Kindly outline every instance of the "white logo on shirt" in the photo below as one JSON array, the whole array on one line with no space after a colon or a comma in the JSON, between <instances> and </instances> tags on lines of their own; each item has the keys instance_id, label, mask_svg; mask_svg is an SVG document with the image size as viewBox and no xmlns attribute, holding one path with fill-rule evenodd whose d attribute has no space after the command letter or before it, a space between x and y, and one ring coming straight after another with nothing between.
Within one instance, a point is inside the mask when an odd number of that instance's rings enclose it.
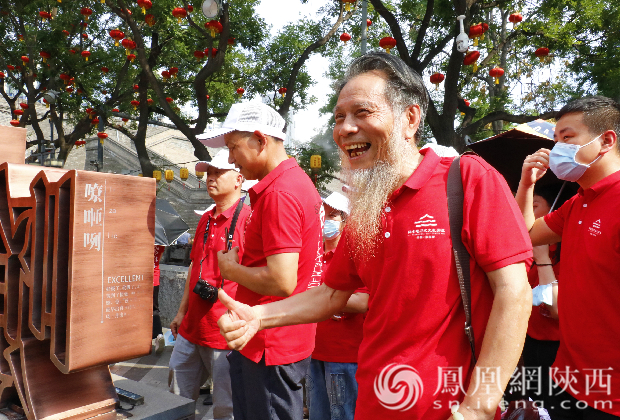
<instances>
[{"instance_id":1,"label":"white logo on shirt","mask_svg":"<svg viewBox=\"0 0 620 420\"><path fill-rule=\"evenodd\" d=\"M406 365L390 364L382 369L374 382L374 391L382 406L388 409L393 410L405 411L411 409L416 403L424 391L423 382L416 369Z\"/></svg>"},{"instance_id":2,"label":"white logo on shirt","mask_svg":"<svg viewBox=\"0 0 620 420\"><path fill-rule=\"evenodd\" d=\"M438 224L434 217L428 214L424 214L418 221L414 222L414 229L408 230L408 236L414 236L418 239L432 239L439 235L445 235L445 229L437 228Z\"/></svg>"},{"instance_id":3,"label":"white logo on shirt","mask_svg":"<svg viewBox=\"0 0 620 420\"><path fill-rule=\"evenodd\" d=\"M597 236L602 234L603 233L599 230L601 227L601 220L599 219L594 222L593 223L592 228L591 226L588 230L590 234L591 235L596 237Z\"/></svg>"}]
</instances>

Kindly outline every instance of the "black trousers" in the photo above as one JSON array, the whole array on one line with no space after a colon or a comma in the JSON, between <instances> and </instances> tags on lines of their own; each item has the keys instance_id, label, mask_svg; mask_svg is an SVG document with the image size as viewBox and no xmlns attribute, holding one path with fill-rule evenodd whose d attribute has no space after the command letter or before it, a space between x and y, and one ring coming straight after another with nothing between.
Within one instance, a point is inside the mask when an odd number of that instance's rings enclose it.
<instances>
[{"instance_id":1,"label":"black trousers","mask_svg":"<svg viewBox=\"0 0 620 420\"><path fill-rule=\"evenodd\" d=\"M550 385L549 369L555 360L559 345L559 341L539 340L532 338L527 334L523 351L523 362L525 367L530 368L535 368L540 367L540 394L537 393L537 390L531 389L527 389L527 396L535 401L543 401L546 407L548 406L550 399L549 395Z\"/></svg>"},{"instance_id":2,"label":"black trousers","mask_svg":"<svg viewBox=\"0 0 620 420\"><path fill-rule=\"evenodd\" d=\"M298 420L303 418L303 401L302 380L308 372L310 361L310 357L294 363L283 365L266 366L264 355L260 363L255 363L233 350L229 355L231 382L233 394L233 412L235 420Z\"/></svg>"},{"instance_id":3,"label":"black trousers","mask_svg":"<svg viewBox=\"0 0 620 420\"><path fill-rule=\"evenodd\" d=\"M551 397L550 405L545 407L547 409L552 420L618 420L620 417L612 415L588 406L583 402L581 402L566 392Z\"/></svg>"},{"instance_id":4,"label":"black trousers","mask_svg":"<svg viewBox=\"0 0 620 420\"><path fill-rule=\"evenodd\" d=\"M153 286L153 322L152 339L155 339L159 334L163 334L159 308L158 301L158 296L159 286Z\"/></svg>"}]
</instances>

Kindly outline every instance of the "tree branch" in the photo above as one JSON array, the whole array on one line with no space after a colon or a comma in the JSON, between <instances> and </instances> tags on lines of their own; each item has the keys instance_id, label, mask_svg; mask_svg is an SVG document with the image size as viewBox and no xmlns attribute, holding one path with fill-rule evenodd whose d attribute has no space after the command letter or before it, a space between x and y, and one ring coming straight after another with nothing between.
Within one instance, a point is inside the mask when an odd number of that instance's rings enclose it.
<instances>
[{"instance_id":1,"label":"tree branch","mask_svg":"<svg viewBox=\"0 0 620 420\"><path fill-rule=\"evenodd\" d=\"M513 115L505 111L496 111L489 114L469 125L460 129L459 132L462 135L469 135L473 134L482 127L494 121L501 120L516 123L526 123L538 119L547 119L555 117L558 111L551 110L538 115L533 116L531 115Z\"/></svg>"}]
</instances>

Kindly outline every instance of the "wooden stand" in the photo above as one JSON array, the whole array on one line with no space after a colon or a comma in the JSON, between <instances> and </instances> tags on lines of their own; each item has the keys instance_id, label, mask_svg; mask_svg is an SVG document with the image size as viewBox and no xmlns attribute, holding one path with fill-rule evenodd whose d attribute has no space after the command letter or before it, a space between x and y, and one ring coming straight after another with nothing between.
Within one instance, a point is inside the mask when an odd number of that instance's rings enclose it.
<instances>
[{"instance_id":1,"label":"wooden stand","mask_svg":"<svg viewBox=\"0 0 620 420\"><path fill-rule=\"evenodd\" d=\"M0 127L0 159L9 161L0 166L0 405L19 401L29 419L86 419L98 416L98 420L115 419L116 395L107 364L147 355L151 350L154 222L155 216L155 179L92 172L24 165L25 129Z\"/></svg>"}]
</instances>

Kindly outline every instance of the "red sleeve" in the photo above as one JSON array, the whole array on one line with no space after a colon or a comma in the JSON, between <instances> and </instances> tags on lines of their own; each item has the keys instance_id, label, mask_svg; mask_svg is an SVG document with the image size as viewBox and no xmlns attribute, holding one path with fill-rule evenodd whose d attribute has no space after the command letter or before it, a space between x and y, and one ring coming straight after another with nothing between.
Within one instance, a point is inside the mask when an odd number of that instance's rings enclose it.
<instances>
[{"instance_id":1,"label":"red sleeve","mask_svg":"<svg viewBox=\"0 0 620 420\"><path fill-rule=\"evenodd\" d=\"M487 273L509 265L522 262L532 256L532 245L523 217L505 180L497 171L480 158L476 156L465 156L461 161L461 167L464 189L463 229L462 234L463 242L471 255L479 266Z\"/></svg>"},{"instance_id":2,"label":"red sleeve","mask_svg":"<svg viewBox=\"0 0 620 420\"><path fill-rule=\"evenodd\" d=\"M267 194L263 199L262 208L273 209L277 209L272 213L263 215L261 231L263 245L263 249L265 257L276 254L287 253L300 253L302 246L302 229L304 222L304 213L301 205L296 198L286 192L278 191L274 191Z\"/></svg>"},{"instance_id":3,"label":"red sleeve","mask_svg":"<svg viewBox=\"0 0 620 420\"><path fill-rule=\"evenodd\" d=\"M323 276L324 283L332 289L341 290L350 290L361 291L365 286L358 274L354 263L350 256L346 242L346 238L343 237L339 242L332 259ZM367 290L365 293L369 293Z\"/></svg>"},{"instance_id":4,"label":"red sleeve","mask_svg":"<svg viewBox=\"0 0 620 420\"><path fill-rule=\"evenodd\" d=\"M564 225L566 219L571 206L574 201L579 195L575 195L575 196L568 200L558 209L544 216L544 220L548 227L555 233L562 236Z\"/></svg>"}]
</instances>

